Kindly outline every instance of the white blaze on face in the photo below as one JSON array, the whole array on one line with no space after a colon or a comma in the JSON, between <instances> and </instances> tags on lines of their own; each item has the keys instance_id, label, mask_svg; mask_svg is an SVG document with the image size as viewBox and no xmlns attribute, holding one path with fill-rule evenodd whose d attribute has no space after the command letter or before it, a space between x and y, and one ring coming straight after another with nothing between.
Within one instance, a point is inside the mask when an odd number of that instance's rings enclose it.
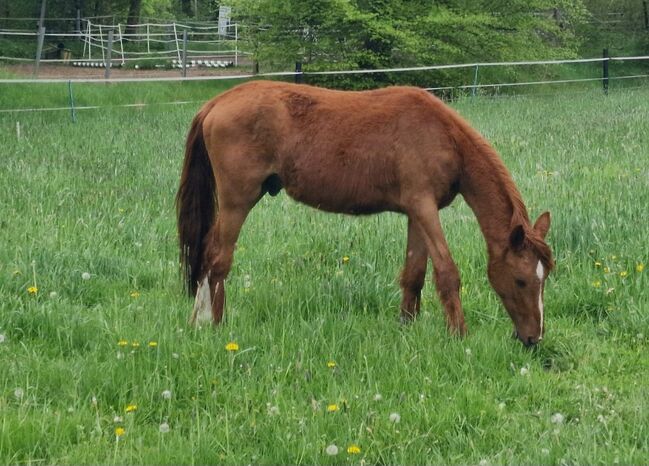
<instances>
[{"instance_id":1,"label":"white blaze on face","mask_svg":"<svg viewBox=\"0 0 649 466\"><path fill-rule=\"evenodd\" d=\"M540 316L540 326L539 341L542 337L543 333L543 328L544 312L542 295L543 289L544 268L540 260L537 265L536 272L538 278L540 282L539 287L539 291L538 304Z\"/></svg>"}]
</instances>

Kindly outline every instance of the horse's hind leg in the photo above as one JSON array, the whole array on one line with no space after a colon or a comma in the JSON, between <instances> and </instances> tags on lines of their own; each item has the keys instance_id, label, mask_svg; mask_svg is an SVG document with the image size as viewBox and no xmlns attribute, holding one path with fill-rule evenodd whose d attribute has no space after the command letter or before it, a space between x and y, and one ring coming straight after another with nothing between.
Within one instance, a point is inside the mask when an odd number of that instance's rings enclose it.
<instances>
[{"instance_id":1,"label":"horse's hind leg","mask_svg":"<svg viewBox=\"0 0 649 466\"><path fill-rule=\"evenodd\" d=\"M225 302L225 287L224 283L232 265L234 249L242 226L251 207L242 207L236 208L225 206L221 206L217 219L205 239L205 256L204 260L205 266L202 280L199 284L194 308L189 324L196 325L203 321L210 321L217 324L222 320Z\"/></svg>"},{"instance_id":2,"label":"horse's hind leg","mask_svg":"<svg viewBox=\"0 0 649 466\"><path fill-rule=\"evenodd\" d=\"M418 226L410 217L408 220L408 229L407 246L405 263L400 282L403 294L401 309L401 321L406 322L412 320L420 312L421 296L421 291L424 285L428 258L428 254L425 241L420 231Z\"/></svg>"}]
</instances>

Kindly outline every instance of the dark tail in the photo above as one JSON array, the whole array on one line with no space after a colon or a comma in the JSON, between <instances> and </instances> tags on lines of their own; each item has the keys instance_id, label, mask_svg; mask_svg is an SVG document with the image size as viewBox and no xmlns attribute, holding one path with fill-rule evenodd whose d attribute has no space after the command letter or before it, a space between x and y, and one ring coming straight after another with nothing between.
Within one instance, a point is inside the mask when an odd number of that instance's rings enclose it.
<instances>
[{"instance_id":1,"label":"dark tail","mask_svg":"<svg viewBox=\"0 0 649 466\"><path fill-rule=\"evenodd\" d=\"M206 112L201 110L194 119L187 137L184 161L180 183L176 198L177 225L179 238L180 254L180 260L184 275L185 284L190 295L195 295L203 264L204 240L214 221L218 208L218 202L216 194L216 184L203 135L203 122Z\"/></svg>"}]
</instances>

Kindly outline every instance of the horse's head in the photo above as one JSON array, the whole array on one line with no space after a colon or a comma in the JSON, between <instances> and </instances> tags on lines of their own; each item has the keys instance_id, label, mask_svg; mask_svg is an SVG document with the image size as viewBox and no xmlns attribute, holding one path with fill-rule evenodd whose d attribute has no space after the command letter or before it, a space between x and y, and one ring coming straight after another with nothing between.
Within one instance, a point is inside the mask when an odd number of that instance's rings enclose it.
<instances>
[{"instance_id":1,"label":"horse's head","mask_svg":"<svg viewBox=\"0 0 649 466\"><path fill-rule=\"evenodd\" d=\"M543 297L544 283L553 265L552 255L550 249L544 240L550 226L550 212L545 212L537 220L532 229L528 225L518 224L514 225L509 235L508 242L502 253L497 254L490 258L488 269L489 280L502 301L514 324L516 336L527 346L535 345L542 339L544 330L544 320Z\"/></svg>"}]
</instances>

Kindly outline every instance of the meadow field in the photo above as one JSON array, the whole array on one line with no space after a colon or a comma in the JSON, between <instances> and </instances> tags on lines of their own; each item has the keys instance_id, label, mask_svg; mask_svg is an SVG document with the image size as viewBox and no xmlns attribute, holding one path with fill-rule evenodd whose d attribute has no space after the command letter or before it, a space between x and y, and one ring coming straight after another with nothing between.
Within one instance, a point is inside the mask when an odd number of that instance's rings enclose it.
<instances>
[{"instance_id":1,"label":"meadow field","mask_svg":"<svg viewBox=\"0 0 649 466\"><path fill-rule=\"evenodd\" d=\"M322 213L293 202L285 194L261 200L243 227L228 285L226 322L218 328L191 329L186 325L193 303L183 292L178 262L174 201L182 160L185 135L198 104L79 111L75 124L66 112L0 113L0 464L293 464L389 463L410 464L544 464L647 463L649 456L649 249L647 240L649 193L649 88L612 91L608 97L597 91L522 97L465 99L452 104L494 144L512 173L534 219L545 209L553 213L549 239L558 265L545 286L546 332L543 342L531 352L511 337L512 323L486 280L486 248L473 214L461 198L443 212L442 221L462 278L462 295L469 333L464 339L450 337L428 272L420 318L410 325L399 325L399 277L405 253L406 218L392 213L360 218ZM33 95L60 95L65 106L66 92L24 87L0 97L1 108L33 104ZM88 100L108 105L118 99L143 99L148 87L124 96L111 85L91 89ZM203 84L196 100L219 90Z\"/></svg>"}]
</instances>

